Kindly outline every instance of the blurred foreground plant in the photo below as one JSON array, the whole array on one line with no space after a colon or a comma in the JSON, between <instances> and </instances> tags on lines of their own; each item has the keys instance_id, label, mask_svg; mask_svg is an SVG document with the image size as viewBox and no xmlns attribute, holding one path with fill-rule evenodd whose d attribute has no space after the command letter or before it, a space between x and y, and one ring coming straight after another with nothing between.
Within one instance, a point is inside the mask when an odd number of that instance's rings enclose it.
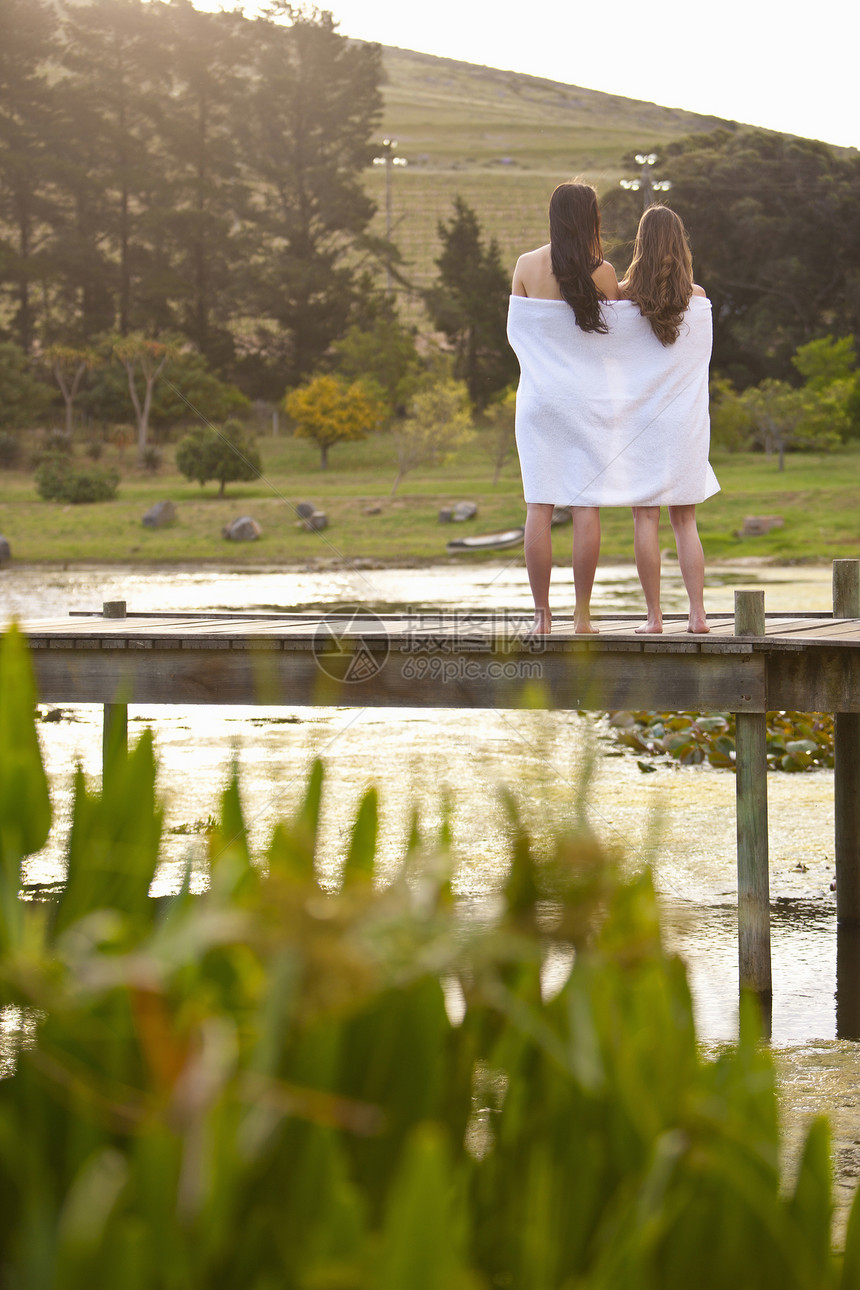
<instances>
[{"instance_id":1,"label":"blurred foreground plant","mask_svg":"<svg viewBox=\"0 0 860 1290\"><path fill-rule=\"evenodd\" d=\"M821 1119L811 1125L793 1191L780 1179L774 1076L751 1009L743 1009L740 1042L711 1062L698 1053L684 966L661 947L654 894L647 875L625 881L591 838L559 838L551 855L537 859L509 798L513 841L509 876L496 918L484 925L464 917L451 893L446 835L425 839L414 821L402 873L382 890L374 879L378 802L370 789L358 810L339 890L324 891L315 877L323 769L314 765L301 810L276 828L265 856L249 855L235 775L223 796L218 829L210 835L211 881L206 893L150 898L161 833L151 737L113 751L106 795L94 794L77 774L66 886L54 904L19 900L20 863L45 843L50 823L48 793L32 718L33 688L23 641L12 631L0 647L0 982L7 1078L0 1080L0 1286L26 1290L199 1290L620 1290L845 1288L860 1283L860 1225L855 1207L843 1261L831 1256L829 1132Z\"/></svg>"}]
</instances>

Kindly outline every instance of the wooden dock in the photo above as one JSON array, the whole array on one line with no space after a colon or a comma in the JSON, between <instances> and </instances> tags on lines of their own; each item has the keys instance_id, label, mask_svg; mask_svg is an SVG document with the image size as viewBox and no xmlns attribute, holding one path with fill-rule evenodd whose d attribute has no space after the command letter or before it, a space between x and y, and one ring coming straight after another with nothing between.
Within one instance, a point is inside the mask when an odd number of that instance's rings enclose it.
<instances>
[{"instance_id":1,"label":"wooden dock","mask_svg":"<svg viewBox=\"0 0 860 1290\"><path fill-rule=\"evenodd\" d=\"M528 638L529 616L506 613L318 614L127 615L123 601L104 606L104 612L22 624L32 649L39 696L44 702L104 704L106 733L126 720L127 703L515 708L527 704L574 710L722 710L737 713L737 742L740 983L766 996L771 991L764 713L777 710L836 713L836 842L837 908L840 921L860 924L860 561L844 560L834 563L834 613L764 615L764 592L736 592L735 615L712 616L709 635L689 635L685 618L667 618L662 636L640 636L632 630L642 618L622 615L596 619L600 635L576 636L570 619L556 618L550 638Z\"/></svg>"}]
</instances>

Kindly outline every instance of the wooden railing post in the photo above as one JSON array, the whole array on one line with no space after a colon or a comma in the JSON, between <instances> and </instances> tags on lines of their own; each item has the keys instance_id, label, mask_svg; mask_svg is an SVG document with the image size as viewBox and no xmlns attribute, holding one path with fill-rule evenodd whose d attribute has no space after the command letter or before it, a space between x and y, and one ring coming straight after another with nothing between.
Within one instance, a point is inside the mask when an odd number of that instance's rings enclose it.
<instances>
[{"instance_id":1,"label":"wooden railing post","mask_svg":"<svg viewBox=\"0 0 860 1290\"><path fill-rule=\"evenodd\" d=\"M102 752L103 785L109 761L109 751L114 741L121 741L127 744L128 730L128 705L120 703L105 703L103 707L103 729ZM126 601L121 601L103 602L103 617L113 619L126 618Z\"/></svg>"},{"instance_id":2,"label":"wooden railing post","mask_svg":"<svg viewBox=\"0 0 860 1290\"><path fill-rule=\"evenodd\" d=\"M766 713L738 712L736 716L736 760L739 984L742 990L750 990L761 996L770 997L772 993L767 816L767 798ZM765 631L764 591L735 591L735 635L740 636L763 636Z\"/></svg>"},{"instance_id":3,"label":"wooden railing post","mask_svg":"<svg viewBox=\"0 0 860 1290\"><path fill-rule=\"evenodd\" d=\"M834 719L835 870L836 874L837 918L842 923L860 924L860 713L835 713ZM833 561L833 615L837 618L860 619L860 561L852 558Z\"/></svg>"}]
</instances>

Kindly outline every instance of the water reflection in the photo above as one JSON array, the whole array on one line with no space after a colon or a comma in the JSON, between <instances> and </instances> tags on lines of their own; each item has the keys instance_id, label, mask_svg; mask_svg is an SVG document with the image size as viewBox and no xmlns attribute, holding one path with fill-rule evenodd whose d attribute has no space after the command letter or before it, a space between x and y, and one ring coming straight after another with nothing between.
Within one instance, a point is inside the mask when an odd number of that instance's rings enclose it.
<instances>
[{"instance_id":1,"label":"water reflection","mask_svg":"<svg viewBox=\"0 0 860 1290\"><path fill-rule=\"evenodd\" d=\"M499 784L511 785L526 820L537 838L582 819L635 866L652 865L661 899L666 939L688 965L699 1033L708 1049L735 1037L737 1026L737 937L734 779L707 767L667 767L643 776L632 757L608 755L600 719L567 713L401 710L163 708L131 707L131 734L149 724L155 730L167 829L159 891L173 890L190 861L198 886L206 882L205 822L215 813L232 757L237 757L252 845L262 847L275 821L298 806L312 758L323 754L329 771L323 827L324 876L334 880L347 848L350 822L367 783L382 785L381 852L383 868L395 865L403 850L408 805L418 799L428 828L440 822L442 797L449 790L459 854L457 889L465 911L476 917L486 913L504 873L509 824L498 798ZM769 777L769 825L773 914L773 1041L779 1065L787 1163L797 1160L807 1120L824 1108L832 1118L837 1175L836 1241L840 1240L859 1167L856 1120L860 1013L860 931L837 927L833 878L833 773ZM72 609L99 609L104 600L125 599L131 610L228 611L347 607L529 611L531 602L524 570L513 562L397 570L355 569L8 569L0 571L0 619L62 617ZM46 848L29 862L26 881L47 888L61 880L75 763L96 779L101 769L101 709L83 704L40 726L40 739L52 786L56 822ZM731 612L735 588L765 586L768 611L830 609L830 568L795 569L710 569L706 601L709 611ZM595 612L635 611L642 603L634 569L623 566L599 570ZM669 565L664 576L664 608L681 613L685 598L676 567ZM558 612L570 612L570 573L559 569L554 579Z\"/></svg>"}]
</instances>

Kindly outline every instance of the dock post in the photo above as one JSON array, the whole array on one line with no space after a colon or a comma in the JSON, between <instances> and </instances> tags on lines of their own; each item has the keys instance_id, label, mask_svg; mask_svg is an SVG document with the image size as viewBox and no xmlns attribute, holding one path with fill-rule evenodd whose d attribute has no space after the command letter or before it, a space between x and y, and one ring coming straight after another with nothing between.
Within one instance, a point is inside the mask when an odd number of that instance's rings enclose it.
<instances>
[{"instance_id":1,"label":"dock post","mask_svg":"<svg viewBox=\"0 0 860 1290\"><path fill-rule=\"evenodd\" d=\"M736 716L736 761L739 985L742 990L750 990L768 1000L772 994L767 815L767 796L766 713L737 712ZM765 630L764 591L735 591L735 636L764 636Z\"/></svg>"},{"instance_id":2,"label":"dock post","mask_svg":"<svg viewBox=\"0 0 860 1290\"><path fill-rule=\"evenodd\" d=\"M109 751L114 740L121 741L127 745L128 727L128 705L121 703L105 703L103 709L103 729L102 752L103 786L109 760ZM103 602L103 618L117 619L126 617L126 601L121 601Z\"/></svg>"},{"instance_id":3,"label":"dock post","mask_svg":"<svg viewBox=\"0 0 860 1290\"><path fill-rule=\"evenodd\" d=\"M860 925L860 713L836 712L834 718L835 871L836 875L837 918L840 923ZM833 614L835 618L860 619L860 559L840 559L833 562Z\"/></svg>"}]
</instances>

